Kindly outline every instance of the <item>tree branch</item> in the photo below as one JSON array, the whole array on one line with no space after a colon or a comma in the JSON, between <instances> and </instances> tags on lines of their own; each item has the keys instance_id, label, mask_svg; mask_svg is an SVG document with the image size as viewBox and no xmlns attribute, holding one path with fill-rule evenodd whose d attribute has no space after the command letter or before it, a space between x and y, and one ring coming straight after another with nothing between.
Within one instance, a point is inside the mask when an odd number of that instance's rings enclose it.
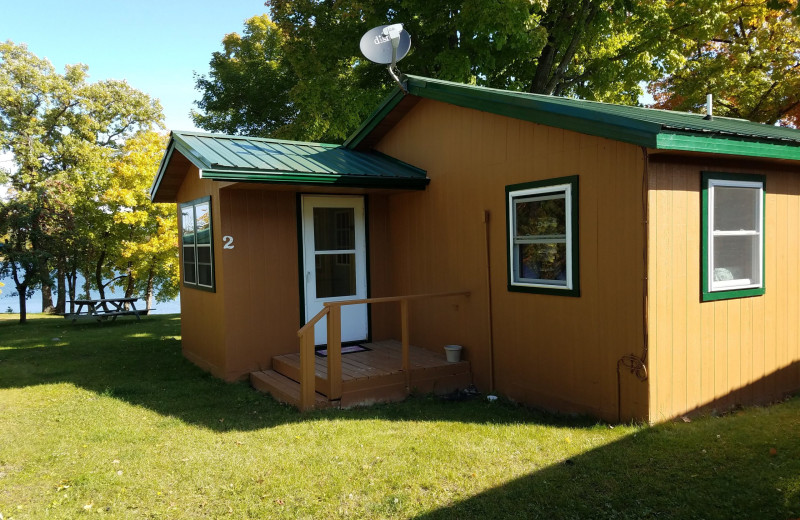
<instances>
[{"instance_id":1,"label":"tree branch","mask_svg":"<svg viewBox=\"0 0 800 520\"><path fill-rule=\"evenodd\" d=\"M560 82L567 68L574 57L581 39L585 33L584 28L591 25L599 10L599 5L591 0L585 0L582 10L579 22L580 29L573 32L571 40L556 70L551 77L547 85L547 89L548 93L552 93Z\"/></svg>"},{"instance_id":2,"label":"tree branch","mask_svg":"<svg viewBox=\"0 0 800 520\"><path fill-rule=\"evenodd\" d=\"M750 114L759 110L761 106L767 97L775 88L778 84L777 80L771 84L771 85L761 96L757 104L750 110Z\"/></svg>"}]
</instances>

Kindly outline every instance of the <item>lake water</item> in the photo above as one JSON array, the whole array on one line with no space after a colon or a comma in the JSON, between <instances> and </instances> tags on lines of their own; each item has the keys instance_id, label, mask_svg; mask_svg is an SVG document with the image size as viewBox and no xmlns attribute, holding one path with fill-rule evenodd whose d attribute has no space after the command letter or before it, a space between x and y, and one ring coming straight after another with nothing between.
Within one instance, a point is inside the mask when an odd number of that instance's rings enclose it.
<instances>
[{"instance_id":1,"label":"lake water","mask_svg":"<svg viewBox=\"0 0 800 520\"><path fill-rule=\"evenodd\" d=\"M4 283L5 287L0 287L0 313L19 313L19 301L16 291L13 279L9 278L0 278L0 282ZM180 313L180 304L179 297L175 299L167 302L153 302L152 314L176 314ZM41 296L40 291L36 291L33 296L27 302L27 312L32 313L42 313ZM106 288L106 298L120 297L124 296L124 291L120 288L115 288L115 292L111 293L109 288ZM135 303L138 309L144 309L146 305L143 299ZM78 276L78 287L83 287L83 278ZM99 298L99 293L96 291L91 291L92 298ZM53 290L53 300L57 296Z\"/></svg>"}]
</instances>

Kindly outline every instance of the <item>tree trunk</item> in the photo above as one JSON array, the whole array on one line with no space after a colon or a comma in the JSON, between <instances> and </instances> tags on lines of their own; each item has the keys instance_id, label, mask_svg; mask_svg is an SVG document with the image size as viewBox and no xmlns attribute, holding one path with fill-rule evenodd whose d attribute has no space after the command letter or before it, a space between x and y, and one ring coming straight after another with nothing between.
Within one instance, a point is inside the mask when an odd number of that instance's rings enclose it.
<instances>
[{"instance_id":1,"label":"tree trunk","mask_svg":"<svg viewBox=\"0 0 800 520\"><path fill-rule=\"evenodd\" d=\"M594 0L582 0L579 5L573 5L567 2L549 4L549 9L553 9L553 13L549 13L545 22L549 35L548 40L538 59L534 78L530 85L529 92L549 95L559 95L564 89L564 77L567 70L581 44L586 27L590 26L600 9L600 3ZM565 32L570 36L569 42L564 48L563 43L563 37L558 37Z\"/></svg>"},{"instance_id":2,"label":"tree trunk","mask_svg":"<svg viewBox=\"0 0 800 520\"><path fill-rule=\"evenodd\" d=\"M153 296L154 284L155 268L151 267L148 273L148 277L147 281L145 297L146 303L146 310L148 311L151 309Z\"/></svg>"},{"instance_id":3,"label":"tree trunk","mask_svg":"<svg viewBox=\"0 0 800 520\"><path fill-rule=\"evenodd\" d=\"M135 285L135 279L131 273L129 272L127 279L125 291L125 297L128 298L133 297L134 290L135 288L134 283Z\"/></svg>"},{"instance_id":4,"label":"tree trunk","mask_svg":"<svg viewBox=\"0 0 800 520\"><path fill-rule=\"evenodd\" d=\"M66 274L64 270L63 266L57 267L57 299L55 308L55 312L59 314L64 314L66 306Z\"/></svg>"},{"instance_id":5,"label":"tree trunk","mask_svg":"<svg viewBox=\"0 0 800 520\"><path fill-rule=\"evenodd\" d=\"M135 288L134 285L134 279L133 275L129 272L127 276L127 281L125 291L125 298L129 298L133 297L133 293ZM126 310L130 307L126 302L125 306Z\"/></svg>"},{"instance_id":6,"label":"tree trunk","mask_svg":"<svg viewBox=\"0 0 800 520\"><path fill-rule=\"evenodd\" d=\"M539 94L551 94L545 90L550 79L549 75L552 68L556 52L553 46L549 42L543 49L539 57L534 78L530 87L529 92Z\"/></svg>"},{"instance_id":7,"label":"tree trunk","mask_svg":"<svg viewBox=\"0 0 800 520\"><path fill-rule=\"evenodd\" d=\"M105 288L103 284L102 277L102 268L104 264L106 253L104 250L100 255L96 264L95 269L95 279L100 299L105 299ZM102 304L103 309L108 313L108 309L105 304Z\"/></svg>"},{"instance_id":8,"label":"tree trunk","mask_svg":"<svg viewBox=\"0 0 800 520\"><path fill-rule=\"evenodd\" d=\"M56 310L53 304L52 293L52 286L47 283L41 283L42 312L47 314L51 314Z\"/></svg>"},{"instance_id":9,"label":"tree trunk","mask_svg":"<svg viewBox=\"0 0 800 520\"><path fill-rule=\"evenodd\" d=\"M12 261L11 263L12 271L12 275L19 298L20 318L19 323L22 324L26 324L27 320L26 295L27 295L27 284L21 283L20 281L16 263Z\"/></svg>"},{"instance_id":10,"label":"tree trunk","mask_svg":"<svg viewBox=\"0 0 800 520\"><path fill-rule=\"evenodd\" d=\"M86 299L90 299L92 297L90 296L91 286L90 277L85 274L87 273L84 273L84 288L85 294L82 296Z\"/></svg>"},{"instance_id":11,"label":"tree trunk","mask_svg":"<svg viewBox=\"0 0 800 520\"><path fill-rule=\"evenodd\" d=\"M77 269L73 267L67 276L68 288L70 303L70 314L74 314L75 310L75 305L74 300L76 299L77 281Z\"/></svg>"},{"instance_id":12,"label":"tree trunk","mask_svg":"<svg viewBox=\"0 0 800 520\"><path fill-rule=\"evenodd\" d=\"M27 310L26 305L27 301L26 297L27 287L25 286L17 286L17 289L19 296L20 317L19 322L21 324L26 324L27 320Z\"/></svg>"}]
</instances>

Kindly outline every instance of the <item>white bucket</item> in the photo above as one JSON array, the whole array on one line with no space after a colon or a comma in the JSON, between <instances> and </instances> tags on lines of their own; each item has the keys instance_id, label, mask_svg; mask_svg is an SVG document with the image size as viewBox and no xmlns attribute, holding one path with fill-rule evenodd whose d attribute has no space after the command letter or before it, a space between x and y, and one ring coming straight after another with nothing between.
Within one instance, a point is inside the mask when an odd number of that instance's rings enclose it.
<instances>
[{"instance_id":1,"label":"white bucket","mask_svg":"<svg viewBox=\"0 0 800 520\"><path fill-rule=\"evenodd\" d=\"M462 346L458 345L445 345L444 349L446 354L447 361L453 363L460 362Z\"/></svg>"}]
</instances>

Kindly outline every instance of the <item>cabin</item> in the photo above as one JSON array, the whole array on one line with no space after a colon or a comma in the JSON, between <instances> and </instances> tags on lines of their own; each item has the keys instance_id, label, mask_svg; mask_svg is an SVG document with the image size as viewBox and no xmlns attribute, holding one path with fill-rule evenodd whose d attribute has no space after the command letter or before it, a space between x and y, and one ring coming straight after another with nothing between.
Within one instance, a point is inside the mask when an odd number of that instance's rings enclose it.
<instances>
[{"instance_id":1,"label":"cabin","mask_svg":"<svg viewBox=\"0 0 800 520\"><path fill-rule=\"evenodd\" d=\"M154 202L177 202L180 226L182 342L184 356L219 377L230 381L249 377L254 386L302 409L353 405L404 398L411 391L446 393L470 385L543 409L592 415L610 421L644 420L654 424L687 414L774 401L800 388L800 131L732 119L490 89L409 75L344 144L336 145L174 131L150 193ZM447 362L444 345L461 345L461 361Z\"/></svg>"}]
</instances>

